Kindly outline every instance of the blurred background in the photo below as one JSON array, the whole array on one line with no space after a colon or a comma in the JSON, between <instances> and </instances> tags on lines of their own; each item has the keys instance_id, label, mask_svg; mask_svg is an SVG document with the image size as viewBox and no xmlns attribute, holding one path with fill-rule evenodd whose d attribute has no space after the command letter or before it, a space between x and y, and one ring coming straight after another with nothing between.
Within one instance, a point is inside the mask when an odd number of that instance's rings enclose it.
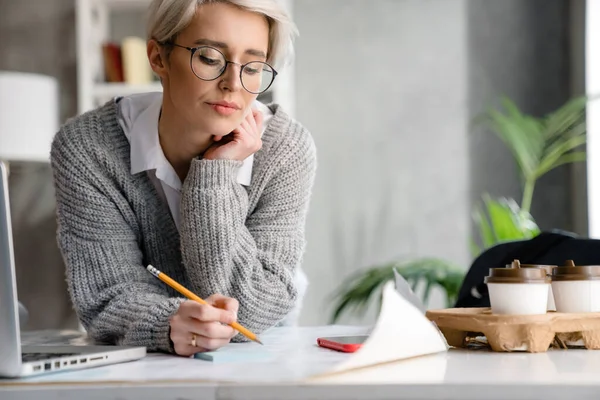
<instances>
[{"instance_id":1,"label":"blurred background","mask_svg":"<svg viewBox=\"0 0 600 400\"><path fill-rule=\"evenodd\" d=\"M535 230L563 229L580 235L600 236L594 188L600 184L592 153L600 135L598 107L587 104L587 144L570 150L587 153L588 162L567 162L539 176L532 196L527 196L522 173L510 145L500 139L506 131L495 132L493 123L474 124L477 117L491 110L501 111L503 95L525 115L541 119L580 95L600 92L600 0L285 0L300 30L294 62L282 69L276 85L260 100L278 102L312 132L318 149L319 166L307 226L308 247L303 261L310 283L300 322L304 325L329 323L340 298L351 287L347 280L357 273L363 277L376 267L400 261L433 259L437 262L414 264L421 272L435 267L442 275L427 301L430 308L447 307L448 290L444 278L457 282L486 243L481 240L481 220L472 217L486 193L501 207L534 223L504 239L527 237ZM145 68L144 12L149 0L0 0L0 70L40 74L55 78L58 90L56 106L59 124L118 95L161 89ZM31 312L27 329L77 328L77 322L67 293L61 256L56 244L55 208L51 174L46 162L11 161L10 183L19 298ZM348 310L336 321L347 323L369 323L376 314L376 302L367 300L364 313ZM4 104L5 112L11 113L10 104ZM480 250L470 245L473 237ZM530 197L531 208L522 202Z\"/></svg>"}]
</instances>

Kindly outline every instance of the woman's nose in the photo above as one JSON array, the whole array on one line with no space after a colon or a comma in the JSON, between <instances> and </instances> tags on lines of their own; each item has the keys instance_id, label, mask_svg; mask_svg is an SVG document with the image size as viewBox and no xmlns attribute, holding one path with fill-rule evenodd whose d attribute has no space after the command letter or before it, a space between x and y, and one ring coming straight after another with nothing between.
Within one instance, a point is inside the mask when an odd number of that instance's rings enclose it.
<instances>
[{"instance_id":1,"label":"woman's nose","mask_svg":"<svg viewBox=\"0 0 600 400\"><path fill-rule=\"evenodd\" d=\"M240 67L236 64L232 63L228 63L225 71L221 78L220 85L223 90L235 91L239 91L242 87L240 79Z\"/></svg>"}]
</instances>

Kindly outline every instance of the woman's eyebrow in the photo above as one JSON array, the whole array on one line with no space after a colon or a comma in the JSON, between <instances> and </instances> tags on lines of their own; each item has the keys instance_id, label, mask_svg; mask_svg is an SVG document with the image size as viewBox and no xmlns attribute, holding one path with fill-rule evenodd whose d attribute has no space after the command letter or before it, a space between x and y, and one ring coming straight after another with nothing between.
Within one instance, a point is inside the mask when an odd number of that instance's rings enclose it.
<instances>
[{"instance_id":1,"label":"woman's eyebrow","mask_svg":"<svg viewBox=\"0 0 600 400\"><path fill-rule=\"evenodd\" d=\"M194 43L198 45L208 45L221 49L227 49L228 45L227 44L223 42L215 41L208 39L199 39L194 42ZM266 58L266 53L262 51L254 49L247 49L245 52L246 54L255 56L257 57Z\"/></svg>"}]
</instances>

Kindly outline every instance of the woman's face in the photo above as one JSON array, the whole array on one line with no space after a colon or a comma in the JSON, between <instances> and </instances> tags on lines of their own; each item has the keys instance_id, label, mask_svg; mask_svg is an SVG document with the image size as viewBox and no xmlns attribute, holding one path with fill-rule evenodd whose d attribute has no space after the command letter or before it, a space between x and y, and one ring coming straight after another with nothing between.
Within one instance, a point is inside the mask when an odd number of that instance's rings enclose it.
<instances>
[{"instance_id":1,"label":"woman's face","mask_svg":"<svg viewBox=\"0 0 600 400\"><path fill-rule=\"evenodd\" d=\"M164 89L179 117L184 119L186 123L191 129L203 131L213 135L220 136L228 134L240 124L257 95L249 92L242 85L240 78L240 66L251 61L266 61L269 39L269 27L265 16L242 10L230 4L217 2L202 5L198 9L190 25L177 36L175 44L191 48L206 45L216 48L224 55L227 60L240 65L228 64L225 73L216 79L209 81L201 80L195 75L190 66L190 51L176 46L172 50L162 76ZM209 49L194 55L194 59L202 57L205 67L219 57L217 53Z\"/></svg>"}]
</instances>

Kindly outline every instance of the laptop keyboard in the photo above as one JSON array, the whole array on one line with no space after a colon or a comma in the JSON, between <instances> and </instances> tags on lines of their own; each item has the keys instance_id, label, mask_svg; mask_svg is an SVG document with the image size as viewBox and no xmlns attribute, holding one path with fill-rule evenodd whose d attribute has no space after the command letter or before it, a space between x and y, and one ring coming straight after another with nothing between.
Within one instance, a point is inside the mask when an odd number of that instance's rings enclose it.
<instances>
[{"instance_id":1,"label":"laptop keyboard","mask_svg":"<svg viewBox=\"0 0 600 400\"><path fill-rule=\"evenodd\" d=\"M37 361L61 357L77 355L79 353L25 353L21 355L22 357L22 362L28 362Z\"/></svg>"}]
</instances>

